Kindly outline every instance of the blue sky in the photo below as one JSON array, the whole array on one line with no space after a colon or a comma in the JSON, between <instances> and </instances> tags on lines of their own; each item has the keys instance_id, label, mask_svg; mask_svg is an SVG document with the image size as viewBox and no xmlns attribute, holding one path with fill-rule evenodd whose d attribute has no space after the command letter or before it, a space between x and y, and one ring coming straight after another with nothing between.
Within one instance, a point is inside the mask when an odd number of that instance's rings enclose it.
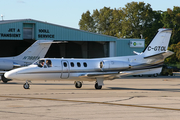
<instances>
[{"instance_id":1,"label":"blue sky","mask_svg":"<svg viewBox=\"0 0 180 120\"><path fill-rule=\"evenodd\" d=\"M79 29L79 28L78 24L81 17L82 13L87 11L88 9L92 14L94 9L98 9L98 10L104 7L104 6L112 8L112 9L117 8L117 9L121 7L121 8L125 7L126 4L132 2L132 0L0 0L0 14L4 15L4 20L19 19L25 19L29 18L41 21L44 21L60 25ZM159 10L166 11L167 9L168 8L173 9L173 6L180 6L180 0L143 0L141 1L134 1L137 2L143 2L151 4L152 9L155 10Z\"/></svg>"}]
</instances>

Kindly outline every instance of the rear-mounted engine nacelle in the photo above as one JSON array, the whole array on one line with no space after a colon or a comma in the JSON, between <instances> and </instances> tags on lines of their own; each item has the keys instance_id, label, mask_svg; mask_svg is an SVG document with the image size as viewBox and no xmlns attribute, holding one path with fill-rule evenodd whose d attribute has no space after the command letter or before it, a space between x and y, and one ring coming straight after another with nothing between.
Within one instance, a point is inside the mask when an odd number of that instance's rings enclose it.
<instances>
[{"instance_id":1,"label":"rear-mounted engine nacelle","mask_svg":"<svg viewBox=\"0 0 180 120\"><path fill-rule=\"evenodd\" d=\"M131 68L131 66L128 62L120 61L112 61L104 60L100 62L100 67L102 71L115 70L123 70Z\"/></svg>"}]
</instances>

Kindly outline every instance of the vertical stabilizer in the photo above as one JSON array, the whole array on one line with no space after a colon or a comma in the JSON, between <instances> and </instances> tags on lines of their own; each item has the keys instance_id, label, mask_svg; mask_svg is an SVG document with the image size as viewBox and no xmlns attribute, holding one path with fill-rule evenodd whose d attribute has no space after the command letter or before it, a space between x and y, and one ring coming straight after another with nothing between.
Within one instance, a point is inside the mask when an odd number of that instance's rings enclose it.
<instances>
[{"instance_id":1,"label":"vertical stabilizer","mask_svg":"<svg viewBox=\"0 0 180 120\"><path fill-rule=\"evenodd\" d=\"M156 55L161 53L166 52L166 51L168 47L172 31L171 29L162 28L158 30L158 32L154 38L151 42L146 48L144 52L144 56L146 57Z\"/></svg>"},{"instance_id":2,"label":"vertical stabilizer","mask_svg":"<svg viewBox=\"0 0 180 120\"><path fill-rule=\"evenodd\" d=\"M27 49L21 54L13 58L16 60L24 61L25 62L30 63L34 62L34 61L39 59L40 58L46 57L45 56L50 46L53 42L53 40L38 40L34 43Z\"/></svg>"}]
</instances>

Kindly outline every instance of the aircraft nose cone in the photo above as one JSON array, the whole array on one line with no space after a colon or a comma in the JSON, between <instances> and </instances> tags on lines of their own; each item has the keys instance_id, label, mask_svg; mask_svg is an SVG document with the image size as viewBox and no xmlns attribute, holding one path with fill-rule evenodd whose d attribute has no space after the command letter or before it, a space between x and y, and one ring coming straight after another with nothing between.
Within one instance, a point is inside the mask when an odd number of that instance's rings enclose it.
<instances>
[{"instance_id":1,"label":"aircraft nose cone","mask_svg":"<svg viewBox=\"0 0 180 120\"><path fill-rule=\"evenodd\" d=\"M4 74L5 78L10 79L12 79L16 76L16 72L12 71L9 71Z\"/></svg>"}]
</instances>

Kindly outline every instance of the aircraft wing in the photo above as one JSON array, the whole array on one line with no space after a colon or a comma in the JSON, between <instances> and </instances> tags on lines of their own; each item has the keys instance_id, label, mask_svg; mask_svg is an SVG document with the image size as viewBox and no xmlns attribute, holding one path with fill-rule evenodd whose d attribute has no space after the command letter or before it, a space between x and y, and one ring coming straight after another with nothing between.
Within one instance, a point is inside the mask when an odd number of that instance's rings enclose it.
<instances>
[{"instance_id":1,"label":"aircraft wing","mask_svg":"<svg viewBox=\"0 0 180 120\"><path fill-rule=\"evenodd\" d=\"M119 74L119 72L91 72L93 73L88 73L79 75L80 78L87 79L93 79L100 78L109 79L107 78L112 79L115 78L113 77Z\"/></svg>"},{"instance_id":2,"label":"aircraft wing","mask_svg":"<svg viewBox=\"0 0 180 120\"><path fill-rule=\"evenodd\" d=\"M143 73L149 71L149 69L145 69L147 70L139 71L138 70L128 71L114 72L96 72L83 74L79 75L79 77L84 79L84 78L88 79L92 79L101 78L112 80L112 79L116 79L122 77L133 75Z\"/></svg>"}]
</instances>

